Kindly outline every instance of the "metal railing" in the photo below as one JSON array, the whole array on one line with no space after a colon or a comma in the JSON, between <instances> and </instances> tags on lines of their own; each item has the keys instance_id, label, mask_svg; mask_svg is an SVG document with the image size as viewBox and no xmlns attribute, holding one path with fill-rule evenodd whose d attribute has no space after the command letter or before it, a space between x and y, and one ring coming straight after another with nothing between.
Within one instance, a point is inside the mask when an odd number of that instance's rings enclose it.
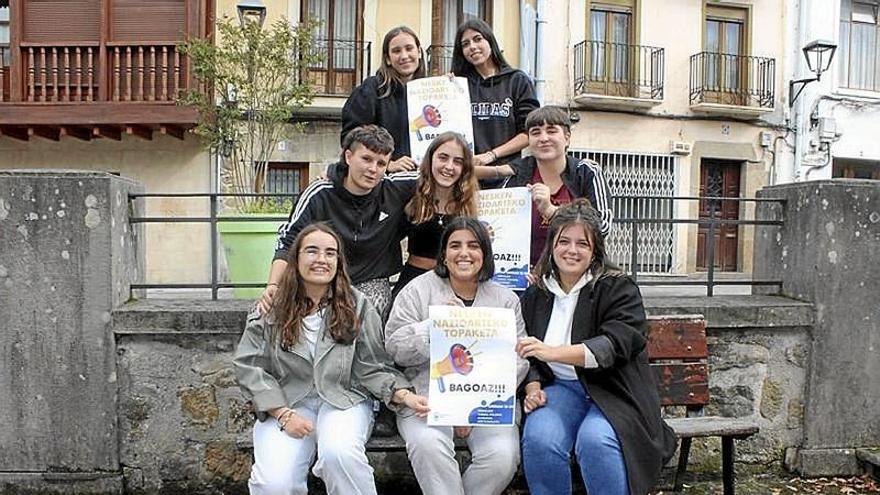
<instances>
[{"instance_id":1,"label":"metal railing","mask_svg":"<svg viewBox=\"0 0 880 495\"><path fill-rule=\"evenodd\" d=\"M320 61L310 66L306 71L306 76L313 86L317 95L347 95L371 73L371 42L367 41L344 39L318 38L313 41L312 48L315 54L320 55Z\"/></svg>"},{"instance_id":2,"label":"metal railing","mask_svg":"<svg viewBox=\"0 0 880 495\"><path fill-rule=\"evenodd\" d=\"M574 61L574 91L578 94L594 94L623 97L662 100L664 88L665 53L664 48L599 41L583 41L574 45L573 53Z\"/></svg>"},{"instance_id":3,"label":"metal railing","mask_svg":"<svg viewBox=\"0 0 880 495\"><path fill-rule=\"evenodd\" d=\"M749 203L776 203L784 206L785 199L761 198L708 197L689 196L646 196L642 197L624 197L620 199L667 201L671 210L674 201L711 201L719 207L709 207L710 217L692 219L684 218L618 218L614 222L631 225L631 258L629 262L629 273L637 284L644 286L682 286L705 285L707 289L707 296L712 297L714 293L714 287L718 285L782 286L782 280L757 280L753 279L715 280L715 270L716 251L715 232L718 227L724 225L749 226L783 226L784 220L745 220L716 218L716 212L722 209L725 202ZM706 280L664 280L638 281L638 242L640 226L648 224L664 224L707 225L706 240Z\"/></svg>"},{"instance_id":4,"label":"metal railing","mask_svg":"<svg viewBox=\"0 0 880 495\"><path fill-rule=\"evenodd\" d=\"M452 58L454 46L450 44L429 45L426 50L426 62L428 69L429 75L440 75L445 74L451 71Z\"/></svg>"},{"instance_id":5,"label":"metal railing","mask_svg":"<svg viewBox=\"0 0 880 495\"><path fill-rule=\"evenodd\" d=\"M630 225L632 230L631 242L633 247L630 261L623 266L640 286L707 286L707 296L714 296L714 287L723 285L782 286L782 280L760 280L752 279L716 280L715 273L715 232L718 227L724 225L751 226L783 226L784 220L739 220L715 218L712 207L713 214L706 218L643 218L625 217L615 219L615 223ZM650 224L707 225L706 237L707 280L639 280L638 240L640 228ZM160 289L210 289L212 299L217 299L219 289L232 288L261 288L265 286L265 282L241 283L220 282L218 264L219 240L217 224L223 222L286 221L287 215L245 216L219 215L222 198L290 198L295 202L299 194L268 193L234 194L206 193L138 193L129 195L130 203L142 198L207 198L209 202L209 216L180 217L170 216L132 216L129 221L133 224L166 223L210 223L210 252L211 270L210 283L139 283L131 285L131 290ZM711 200L719 206L728 201L740 203L776 203L784 206L785 200L779 199L710 197L674 196L647 196L631 197L623 196L618 199L633 201L660 201L669 202L670 210L674 201L700 201ZM130 211L137 211L133 206Z\"/></svg>"},{"instance_id":6,"label":"metal railing","mask_svg":"<svg viewBox=\"0 0 880 495\"><path fill-rule=\"evenodd\" d=\"M689 98L691 105L702 103L714 103L750 107L773 108L775 100L775 59L771 58L707 52L703 51L690 56Z\"/></svg>"}]
</instances>

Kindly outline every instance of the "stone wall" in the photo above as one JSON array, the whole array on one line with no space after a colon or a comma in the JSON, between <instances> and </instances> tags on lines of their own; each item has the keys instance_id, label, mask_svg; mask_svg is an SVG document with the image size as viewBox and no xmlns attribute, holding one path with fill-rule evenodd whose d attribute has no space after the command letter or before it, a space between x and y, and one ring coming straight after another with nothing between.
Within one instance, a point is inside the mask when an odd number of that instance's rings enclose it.
<instances>
[{"instance_id":1,"label":"stone wall","mask_svg":"<svg viewBox=\"0 0 880 495\"><path fill-rule=\"evenodd\" d=\"M880 446L880 359L877 352L880 344L880 181L835 179L770 187L760 192L760 197L785 199L785 207L773 203L761 204L757 213L758 219L778 218L781 212L785 220L783 227L762 227L757 230L755 278L783 280L782 292L788 296L813 303L816 309L816 321L808 361L811 372L806 388L805 404L804 443L792 465L805 475L856 474L859 470L854 448Z\"/></svg>"},{"instance_id":2,"label":"stone wall","mask_svg":"<svg viewBox=\"0 0 880 495\"><path fill-rule=\"evenodd\" d=\"M250 451L245 445L249 439L252 420L242 407L243 401L232 377L231 358L244 323L246 303L233 301L151 301L126 304L113 313L118 358L120 457L127 489L132 491L187 490L222 488L226 492L244 489L250 466ZM706 314L709 321L711 414L757 416L762 427L760 435L738 443L738 460L754 463L782 463L787 449L800 444L805 362L812 315L812 306L782 298L756 296L647 300L651 314ZM695 443L691 467L718 470L720 465L720 441L713 439ZM407 480L410 471L405 458L372 458L380 481L387 476Z\"/></svg>"}]
</instances>

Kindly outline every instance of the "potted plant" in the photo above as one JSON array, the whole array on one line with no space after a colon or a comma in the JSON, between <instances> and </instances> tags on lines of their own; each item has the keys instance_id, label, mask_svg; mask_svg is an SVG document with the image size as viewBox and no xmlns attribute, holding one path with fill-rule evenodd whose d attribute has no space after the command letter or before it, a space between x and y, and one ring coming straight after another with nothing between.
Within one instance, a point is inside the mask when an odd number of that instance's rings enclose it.
<instances>
[{"instance_id":1,"label":"potted plant","mask_svg":"<svg viewBox=\"0 0 880 495\"><path fill-rule=\"evenodd\" d=\"M203 139L206 147L220 158L220 191L226 194L265 193L270 158L279 143L302 131L302 123L290 123L290 118L313 99L312 85L303 75L306 69L321 59L311 47L314 24L309 22L293 25L284 18L264 29L261 23L243 18L240 23L227 17L217 22L217 43L203 39L191 39L180 46L181 52L190 57L193 77L199 82L199 89L184 93L180 103L195 107L199 114L199 122L195 130ZM230 221L218 223L230 278L235 283L264 283L267 277L279 220L256 222ZM265 217L289 213L291 205L290 198L240 196L223 198L220 215L253 215ZM257 297L262 289L235 289L235 297Z\"/></svg>"}]
</instances>

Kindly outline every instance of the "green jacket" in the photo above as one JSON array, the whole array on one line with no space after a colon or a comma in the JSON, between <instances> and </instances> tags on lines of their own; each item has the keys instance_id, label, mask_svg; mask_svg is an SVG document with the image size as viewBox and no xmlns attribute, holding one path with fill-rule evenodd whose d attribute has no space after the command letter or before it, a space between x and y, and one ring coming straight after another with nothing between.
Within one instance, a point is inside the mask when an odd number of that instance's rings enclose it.
<instances>
[{"instance_id":1,"label":"green jacket","mask_svg":"<svg viewBox=\"0 0 880 495\"><path fill-rule=\"evenodd\" d=\"M239 343L233 362L237 382L245 394L252 400L260 420L265 420L267 411L283 406L294 407L315 388L323 400L340 409L347 409L369 398L371 394L393 409L391 399L395 390L412 387L410 382L392 366L384 347L381 321L377 313L362 294L355 290L356 311L361 327L356 340L348 345L335 342L325 330L318 339L315 350L316 362L311 359L306 339L302 338L288 351L281 350L280 342L272 342L270 331L273 324L256 309L249 314L246 327Z\"/></svg>"}]
</instances>

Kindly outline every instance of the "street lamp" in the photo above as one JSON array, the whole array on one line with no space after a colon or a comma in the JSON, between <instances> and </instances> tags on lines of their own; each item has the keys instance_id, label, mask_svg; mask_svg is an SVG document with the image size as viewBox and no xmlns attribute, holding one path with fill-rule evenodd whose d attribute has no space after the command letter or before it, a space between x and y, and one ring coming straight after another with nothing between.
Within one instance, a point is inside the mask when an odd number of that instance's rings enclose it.
<instances>
[{"instance_id":1,"label":"street lamp","mask_svg":"<svg viewBox=\"0 0 880 495\"><path fill-rule=\"evenodd\" d=\"M244 26L246 22L251 21L258 22L258 25L261 29L266 19L266 7L261 0L242 0L236 5L239 19L242 26Z\"/></svg>"},{"instance_id":2,"label":"street lamp","mask_svg":"<svg viewBox=\"0 0 880 495\"><path fill-rule=\"evenodd\" d=\"M806 59L809 70L815 73L816 77L789 81L789 107L792 108L795 100L800 96L806 85L814 81L819 81L822 73L827 71L830 67L837 45L833 42L821 40L815 40L805 45L802 50Z\"/></svg>"}]
</instances>

